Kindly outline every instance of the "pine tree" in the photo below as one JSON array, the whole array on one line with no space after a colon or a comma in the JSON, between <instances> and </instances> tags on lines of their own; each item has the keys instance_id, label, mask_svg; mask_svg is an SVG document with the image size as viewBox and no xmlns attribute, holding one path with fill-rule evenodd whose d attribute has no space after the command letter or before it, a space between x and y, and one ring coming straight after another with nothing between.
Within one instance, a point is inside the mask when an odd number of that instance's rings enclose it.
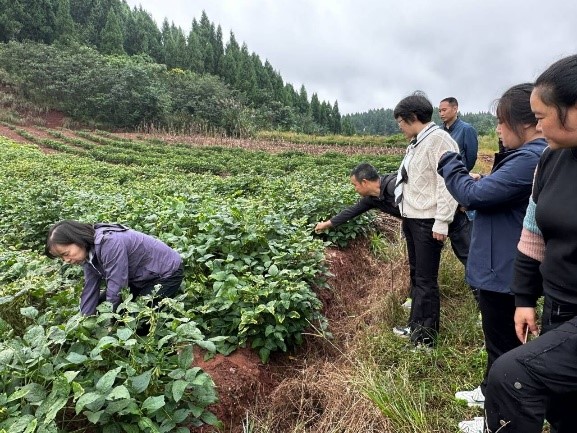
<instances>
[{"instance_id":1,"label":"pine tree","mask_svg":"<svg viewBox=\"0 0 577 433\"><path fill-rule=\"evenodd\" d=\"M335 100L332 110L331 117L331 132L338 134L341 132L341 116L339 110L338 103L339 102Z\"/></svg>"},{"instance_id":2,"label":"pine tree","mask_svg":"<svg viewBox=\"0 0 577 433\"><path fill-rule=\"evenodd\" d=\"M59 0L55 23L55 30L54 35L56 40L62 43L67 44L77 40L76 29L71 13L70 6L70 0Z\"/></svg>"},{"instance_id":3,"label":"pine tree","mask_svg":"<svg viewBox=\"0 0 577 433\"><path fill-rule=\"evenodd\" d=\"M240 47L236 40L233 32L231 31L229 39L225 49L225 53L222 60L222 76L225 82L233 87L236 87L240 78L239 68L240 70Z\"/></svg>"},{"instance_id":4,"label":"pine tree","mask_svg":"<svg viewBox=\"0 0 577 433\"><path fill-rule=\"evenodd\" d=\"M200 49L200 42L198 36L195 32L191 30L188 36L186 49L188 66L193 72L200 74L204 72L204 66L203 57L202 53Z\"/></svg>"},{"instance_id":5,"label":"pine tree","mask_svg":"<svg viewBox=\"0 0 577 433\"><path fill-rule=\"evenodd\" d=\"M320 102L316 93L313 93L311 100L310 106L311 108L311 115L313 119L316 123L320 125Z\"/></svg>"},{"instance_id":6,"label":"pine tree","mask_svg":"<svg viewBox=\"0 0 577 433\"><path fill-rule=\"evenodd\" d=\"M107 20L100 37L101 42L99 48L100 51L105 54L116 54L120 55L125 53L123 46L124 39L119 21L116 14L112 8L108 12Z\"/></svg>"},{"instance_id":7,"label":"pine tree","mask_svg":"<svg viewBox=\"0 0 577 433\"><path fill-rule=\"evenodd\" d=\"M301 85L301 86L298 98L298 103L297 108L299 112L300 113L304 115L308 115L310 107L308 100L307 92L304 85L305 84Z\"/></svg>"}]
</instances>

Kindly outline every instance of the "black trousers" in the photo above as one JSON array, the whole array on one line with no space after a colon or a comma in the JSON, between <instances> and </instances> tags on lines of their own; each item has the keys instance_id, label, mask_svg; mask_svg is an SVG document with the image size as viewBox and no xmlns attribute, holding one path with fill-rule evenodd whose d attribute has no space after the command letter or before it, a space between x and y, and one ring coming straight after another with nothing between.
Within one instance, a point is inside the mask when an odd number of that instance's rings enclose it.
<instances>
[{"instance_id":1,"label":"black trousers","mask_svg":"<svg viewBox=\"0 0 577 433\"><path fill-rule=\"evenodd\" d=\"M466 270L470 246L472 222L470 222L465 212L457 209L453 220L449 226L448 231L448 237L450 238L452 250L457 258L463 265ZM479 293L477 289L473 287L470 287L478 306L479 302Z\"/></svg>"},{"instance_id":2,"label":"black trousers","mask_svg":"<svg viewBox=\"0 0 577 433\"><path fill-rule=\"evenodd\" d=\"M130 292L136 297L152 294L156 286L160 285L159 289L156 293L156 299L159 300L166 297L174 297L178 292L182 284L184 273L182 264L173 274L168 277L148 282L145 286L139 287L129 284Z\"/></svg>"},{"instance_id":3,"label":"black trousers","mask_svg":"<svg viewBox=\"0 0 577 433\"><path fill-rule=\"evenodd\" d=\"M418 219L404 218L402 225L403 232L406 239L410 271L412 301L409 322L412 342L416 344L420 343L431 346L435 344L440 322L440 299L438 281L438 273L443 242L434 239L432 233L434 219Z\"/></svg>"},{"instance_id":4,"label":"black trousers","mask_svg":"<svg viewBox=\"0 0 577 433\"><path fill-rule=\"evenodd\" d=\"M448 236L451 241L451 246L455 255L462 264L466 268L470 245L470 229L471 223L467 217L465 212L457 210L451 223L448 229Z\"/></svg>"},{"instance_id":5,"label":"black trousers","mask_svg":"<svg viewBox=\"0 0 577 433\"><path fill-rule=\"evenodd\" d=\"M501 356L492 366L488 379L485 406L488 427L491 432L511 433L542 433L544 418L549 421L552 433L572 433L577 431L577 313L575 307L555 304L546 298L543 315L543 335ZM508 423L502 428L502 422Z\"/></svg>"},{"instance_id":6,"label":"black trousers","mask_svg":"<svg viewBox=\"0 0 577 433\"><path fill-rule=\"evenodd\" d=\"M479 303L482 319L482 326L484 335L485 345L488 357L484 378L481 384L481 390L485 395L488 375L491 368L495 361L503 354L521 345L521 343L516 335L514 322L515 304L514 296L511 294L495 292L482 289L478 291L479 295Z\"/></svg>"}]
</instances>

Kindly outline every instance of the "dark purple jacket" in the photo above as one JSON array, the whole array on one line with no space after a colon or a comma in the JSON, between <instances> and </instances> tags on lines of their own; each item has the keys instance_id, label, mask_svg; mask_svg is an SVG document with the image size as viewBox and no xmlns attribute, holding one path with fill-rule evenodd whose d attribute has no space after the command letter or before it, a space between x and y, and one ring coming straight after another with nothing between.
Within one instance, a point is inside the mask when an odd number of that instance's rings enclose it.
<instances>
[{"instance_id":1,"label":"dark purple jacket","mask_svg":"<svg viewBox=\"0 0 577 433\"><path fill-rule=\"evenodd\" d=\"M100 284L104 280L106 284L106 300L110 302L116 307L121 301L120 295L121 289L126 287L143 288L160 279L169 277L181 266L182 260L178 252L174 250L156 238L128 228L119 224L95 224L95 247L89 251L89 257L83 266L85 281L81 296L80 307L82 314L87 315L94 314L99 303L100 289Z\"/></svg>"}]
</instances>

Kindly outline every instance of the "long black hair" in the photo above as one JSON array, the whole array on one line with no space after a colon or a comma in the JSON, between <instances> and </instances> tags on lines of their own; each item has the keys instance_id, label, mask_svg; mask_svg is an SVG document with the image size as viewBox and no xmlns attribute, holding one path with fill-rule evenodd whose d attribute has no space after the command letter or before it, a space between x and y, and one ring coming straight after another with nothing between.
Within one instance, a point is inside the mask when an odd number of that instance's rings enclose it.
<instances>
[{"instance_id":1,"label":"long black hair","mask_svg":"<svg viewBox=\"0 0 577 433\"><path fill-rule=\"evenodd\" d=\"M505 123L511 129L512 129L519 138L523 138L523 132L525 125L537 126L537 120L531 109L530 102L530 97L534 87L533 83L522 83L509 88L496 102L495 114L500 123Z\"/></svg>"},{"instance_id":2,"label":"long black hair","mask_svg":"<svg viewBox=\"0 0 577 433\"><path fill-rule=\"evenodd\" d=\"M95 233L94 226L90 224L72 220L63 220L51 226L48 232L45 249L45 255L52 259L57 258L51 251L55 245L64 245L75 244L86 249L88 252L94 245L94 237Z\"/></svg>"}]
</instances>

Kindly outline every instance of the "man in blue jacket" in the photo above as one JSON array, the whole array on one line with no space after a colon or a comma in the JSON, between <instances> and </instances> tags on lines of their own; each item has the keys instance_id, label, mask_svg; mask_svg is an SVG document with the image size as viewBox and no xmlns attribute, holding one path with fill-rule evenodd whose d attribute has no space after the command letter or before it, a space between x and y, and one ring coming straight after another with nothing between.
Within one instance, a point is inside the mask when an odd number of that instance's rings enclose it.
<instances>
[{"instance_id":1,"label":"man in blue jacket","mask_svg":"<svg viewBox=\"0 0 577 433\"><path fill-rule=\"evenodd\" d=\"M439 115L443 123L443 129L449 133L453 139L457 142L463 163L469 172L472 169L476 162L478 150L478 137L477 132L472 125L463 121L458 116L458 102L456 98L452 97L448 97L440 101L439 108Z\"/></svg>"}]
</instances>

